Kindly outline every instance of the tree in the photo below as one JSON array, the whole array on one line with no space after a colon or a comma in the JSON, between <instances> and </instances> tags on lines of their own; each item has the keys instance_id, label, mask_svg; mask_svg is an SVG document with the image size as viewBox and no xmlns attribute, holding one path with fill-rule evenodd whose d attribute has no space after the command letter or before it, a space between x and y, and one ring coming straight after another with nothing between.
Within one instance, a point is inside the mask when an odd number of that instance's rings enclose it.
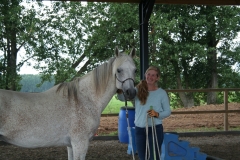
<instances>
[{"instance_id":1,"label":"tree","mask_svg":"<svg viewBox=\"0 0 240 160\"><path fill-rule=\"evenodd\" d=\"M54 83L54 81L50 82L44 82L43 85L39 86L37 85L41 82L41 78L40 75L27 74L25 75L21 75L22 79L21 79L20 83L22 86L20 92L43 92L53 87Z\"/></svg>"},{"instance_id":2,"label":"tree","mask_svg":"<svg viewBox=\"0 0 240 160\"><path fill-rule=\"evenodd\" d=\"M104 61L113 55L113 49L117 46L121 49L128 51L135 45L135 36L134 35L138 29L137 23L134 11L137 12L137 6L132 4L100 3L92 3L82 4L78 2L55 2L51 4L53 9L44 14L49 15L43 20L45 25L37 30L35 37L37 37L38 41L33 41L29 43L29 48L27 49L29 57L33 54L32 51L34 51L35 58L38 63L36 68L41 71L43 81L48 80L54 73L55 79L55 83L57 84L64 81L71 80L76 76L80 76L91 70Z\"/></svg>"},{"instance_id":3,"label":"tree","mask_svg":"<svg viewBox=\"0 0 240 160\"><path fill-rule=\"evenodd\" d=\"M228 59L230 55L228 55L232 40L236 37L237 32L239 29L238 23L239 17L239 8L230 6L210 6L176 5L157 5L150 23L151 27L155 29L153 33L155 38L150 37L152 42L156 45L156 52L149 55L152 57L159 57L155 61L160 65L164 73L163 77L173 77L174 81L169 81L167 88L189 89L200 88L216 88L218 85L217 77L220 71L229 66L231 63L219 64L217 54L218 52L227 56L223 59ZM185 93L181 92L179 95L184 106L189 107L194 106L194 98L193 93ZM216 99L211 98L211 102L208 98L208 103L212 103L216 102ZM220 41L222 42L220 48L217 47Z\"/></svg>"},{"instance_id":4,"label":"tree","mask_svg":"<svg viewBox=\"0 0 240 160\"><path fill-rule=\"evenodd\" d=\"M218 88L219 83L218 82L218 74L221 74L222 71L225 70L236 62L234 59L233 62L229 61L231 57L230 51L233 39L236 37L239 31L239 11L240 11L239 7L233 6L218 7L210 6L201 6L200 14L206 16L205 34L200 41L200 44L206 44L207 50L207 66L208 74L206 75L207 81L207 88ZM207 98L207 103L212 104L216 103L217 99L217 92L209 92ZM224 54L226 56L220 56ZM224 62L226 63L221 63Z\"/></svg>"},{"instance_id":5,"label":"tree","mask_svg":"<svg viewBox=\"0 0 240 160\"><path fill-rule=\"evenodd\" d=\"M0 54L1 52L0 59L0 66L1 78L0 87L5 89L16 90L20 90L19 80L20 82L20 77L17 72L23 63L17 64L17 60L18 54L26 43L28 37L32 35L32 26L35 20L35 10L32 8L28 9L26 14L25 6L24 8L21 4L20 6L21 0L2 0L0 3L0 24L1 28L0 37Z\"/></svg>"},{"instance_id":6,"label":"tree","mask_svg":"<svg viewBox=\"0 0 240 160\"><path fill-rule=\"evenodd\" d=\"M55 84L65 81L72 80L74 77L83 75L91 70L113 55L113 49L117 46L124 51L129 52L133 46L138 50L139 42L139 23L137 15L138 11L138 4L100 3L58 2L51 2L50 7L38 4L39 8L29 7L23 7L19 1L15 0L16 4L14 9L12 2L4 1L0 2L1 6L0 10L1 14L0 22L1 28L1 49L0 53L5 53L0 58L0 70L1 88L14 88L13 83L17 84L18 78L10 78L10 71L14 71L15 75L22 64L27 63L30 65L29 59L37 61L36 69L40 71L42 79L41 85L45 81L50 81L53 76L55 80ZM150 65L155 65L160 67L162 72L161 79L161 87L175 89L214 88L219 87L238 86L239 74L230 67L239 63L239 49L232 45L233 40L239 30L239 8L230 6L216 6L172 5L155 5L155 7L149 23L149 59ZM195 95L192 93L180 93L179 96L184 106L189 107L193 106L196 101L195 97L208 97L208 103L214 103L217 96L211 93L207 96L203 94ZM22 47L26 53L23 61L16 65L16 58ZM230 81L231 74L237 75ZM139 60L137 56L136 63L139 67ZM13 66L13 70L8 69Z\"/></svg>"},{"instance_id":7,"label":"tree","mask_svg":"<svg viewBox=\"0 0 240 160\"><path fill-rule=\"evenodd\" d=\"M19 23L14 25L17 28L23 28L23 30L17 34L18 39L17 44L20 47L16 50L19 51L22 47L26 53L23 61L13 70L16 74L18 69L25 63L32 65L29 61L30 59L36 61L37 65L33 67L41 72L42 78L41 84L45 81L50 81L53 74L54 76L56 85L61 82L71 80L77 76L81 76L101 63L113 55L113 50L116 46L128 52L131 48L135 46L135 34L138 29L138 20L134 15L138 14L137 5L131 4L102 3L91 3L83 4L80 2L52 2L50 6L39 5L39 8L32 7L27 9L20 5L20 1L15 0L18 2L15 6L19 8L18 20L20 19ZM2 58L1 68L6 67L5 61L7 60L6 56ZM1 69L2 74L5 73L10 74L10 72ZM122 24L116 21L117 19L121 19ZM5 76L5 75L1 76L2 80ZM16 65L16 57L15 59L14 64ZM6 44L2 44L2 46L7 46ZM7 65L11 67L15 65ZM15 54L15 57L19 56ZM6 19L6 14L4 16Z\"/></svg>"}]
</instances>

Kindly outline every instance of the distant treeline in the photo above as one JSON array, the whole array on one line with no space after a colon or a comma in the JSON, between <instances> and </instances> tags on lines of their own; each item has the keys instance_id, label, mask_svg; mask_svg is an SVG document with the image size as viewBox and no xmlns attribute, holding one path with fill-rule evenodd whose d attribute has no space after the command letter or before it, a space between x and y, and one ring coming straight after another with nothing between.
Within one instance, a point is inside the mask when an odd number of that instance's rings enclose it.
<instances>
[{"instance_id":1,"label":"distant treeline","mask_svg":"<svg viewBox=\"0 0 240 160\"><path fill-rule=\"evenodd\" d=\"M50 82L44 82L40 87L36 86L41 83L41 80L40 75L28 74L23 74L25 75L21 75L22 77L22 81L21 79L20 83L22 86L20 91L23 92L42 92L47 90L54 86L54 79Z\"/></svg>"}]
</instances>

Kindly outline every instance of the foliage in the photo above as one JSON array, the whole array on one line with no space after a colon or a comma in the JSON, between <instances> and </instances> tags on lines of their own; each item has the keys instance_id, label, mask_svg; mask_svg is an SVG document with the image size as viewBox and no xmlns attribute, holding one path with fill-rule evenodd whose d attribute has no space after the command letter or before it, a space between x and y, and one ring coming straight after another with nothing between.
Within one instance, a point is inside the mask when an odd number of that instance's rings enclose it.
<instances>
[{"instance_id":1,"label":"foliage","mask_svg":"<svg viewBox=\"0 0 240 160\"><path fill-rule=\"evenodd\" d=\"M133 5L125 5L102 3L88 3L85 5L78 2L52 2L52 9L44 9L48 16L43 21L44 25L37 29L36 35L40 41L31 42L33 43L29 46L29 52L26 54L32 55L33 50L36 58L39 63L34 68L41 70L43 81L48 80L50 76L54 74L55 82L57 84L64 81L72 80L74 77L83 75L91 70L113 55L115 47L116 46L128 52L134 45L133 32L139 28L137 28L136 17L126 19L126 15L134 15ZM116 23L116 19L122 19L121 23L125 23L128 25L121 25ZM130 26L133 25L130 21L135 23L135 26Z\"/></svg>"},{"instance_id":2,"label":"foliage","mask_svg":"<svg viewBox=\"0 0 240 160\"><path fill-rule=\"evenodd\" d=\"M201 5L197 6L191 5L156 5L155 11L150 21L150 26L151 30L149 38L151 42L150 45L151 49L150 60L161 68L162 72L162 83L163 88L180 89L213 88L217 88L222 86L222 77L224 82L228 76L230 77L234 72L231 67L238 62L238 51L231 48L237 48L233 41L236 37L239 30L239 14L240 8L235 6L205 6ZM191 93L179 93L178 97L179 97L186 108L194 105L194 95ZM209 103L216 102L213 98L213 93L209 93L207 98ZM238 87L237 83L234 83L234 87Z\"/></svg>"},{"instance_id":3,"label":"foliage","mask_svg":"<svg viewBox=\"0 0 240 160\"><path fill-rule=\"evenodd\" d=\"M48 82L44 82L40 87L39 85L41 82L41 77L40 75L24 74L26 75L21 75L22 78L20 82L21 86L22 86L20 92L42 92L47 90L54 86L54 82L53 78L52 81Z\"/></svg>"},{"instance_id":4,"label":"foliage","mask_svg":"<svg viewBox=\"0 0 240 160\"><path fill-rule=\"evenodd\" d=\"M177 95L173 93L169 93L169 99L171 108L175 109L178 108L182 108L183 105L182 104L181 99L180 101L179 97L175 96Z\"/></svg>"},{"instance_id":5,"label":"foliage","mask_svg":"<svg viewBox=\"0 0 240 160\"><path fill-rule=\"evenodd\" d=\"M36 12L32 4L27 7L21 5L22 0L11 0L13 1L6 0L2 0L0 3L0 42L0 70L1 76L0 87L5 89L18 90L20 89L19 80L20 82L20 77L17 73L24 62L17 63L17 58L22 49L26 44L27 40L32 36L33 30L32 30L34 25L37 20L35 16Z\"/></svg>"},{"instance_id":6,"label":"foliage","mask_svg":"<svg viewBox=\"0 0 240 160\"><path fill-rule=\"evenodd\" d=\"M139 27L138 4L101 3L87 2L89 3L73 2L49 2L49 5L43 5L43 2L32 2L28 1L26 6L19 0L9 1L5 0L0 2L0 24L1 28L0 37L0 73L0 88L19 90L21 86L19 85L20 77L17 73L22 65L26 63L30 66L32 65L29 60L38 62L34 67L40 72L41 76L40 86L46 81L50 81L54 79L55 84L65 81L69 81L76 77L81 76L92 70L107 59L113 56L113 51L116 46L121 50L129 53L133 46L139 51ZM193 5L164 5L156 4L149 22L149 65L154 65L160 67L161 71L161 80L158 84L164 89L229 88L235 88L239 87L239 63L240 59L239 54L240 49L239 45L233 41L239 31L239 14L240 8L235 6L215 6ZM205 93L183 93L179 94L171 94L171 98L174 99L174 106L183 106L187 107L204 103L211 97ZM17 64L16 60L23 52L22 61ZM138 53L135 61L138 68L140 64ZM216 94L216 104L218 99L222 94ZM139 75L137 75L136 84L140 81ZM238 100L233 96L232 100Z\"/></svg>"}]
</instances>

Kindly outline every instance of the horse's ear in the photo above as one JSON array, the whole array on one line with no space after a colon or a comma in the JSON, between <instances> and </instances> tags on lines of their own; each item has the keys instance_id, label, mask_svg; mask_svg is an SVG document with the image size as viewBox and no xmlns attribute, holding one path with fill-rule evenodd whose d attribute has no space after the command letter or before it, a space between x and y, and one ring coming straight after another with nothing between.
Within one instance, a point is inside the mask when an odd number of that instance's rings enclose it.
<instances>
[{"instance_id":1,"label":"horse's ear","mask_svg":"<svg viewBox=\"0 0 240 160\"><path fill-rule=\"evenodd\" d=\"M119 51L117 45L115 48L115 56L118 57Z\"/></svg>"},{"instance_id":2,"label":"horse's ear","mask_svg":"<svg viewBox=\"0 0 240 160\"><path fill-rule=\"evenodd\" d=\"M130 53L129 55L133 58L135 57L136 53L136 52L135 48L133 48Z\"/></svg>"}]
</instances>

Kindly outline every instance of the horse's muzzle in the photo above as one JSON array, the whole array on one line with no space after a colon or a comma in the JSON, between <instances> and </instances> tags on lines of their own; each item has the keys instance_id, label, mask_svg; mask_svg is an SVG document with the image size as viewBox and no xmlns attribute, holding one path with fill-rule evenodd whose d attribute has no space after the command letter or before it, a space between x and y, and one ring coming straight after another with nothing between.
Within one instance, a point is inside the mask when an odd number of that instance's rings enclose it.
<instances>
[{"instance_id":1,"label":"horse's muzzle","mask_svg":"<svg viewBox=\"0 0 240 160\"><path fill-rule=\"evenodd\" d=\"M131 100L135 98L136 94L136 90L134 88L132 89L128 89L124 91L124 94L127 99L127 100Z\"/></svg>"}]
</instances>

